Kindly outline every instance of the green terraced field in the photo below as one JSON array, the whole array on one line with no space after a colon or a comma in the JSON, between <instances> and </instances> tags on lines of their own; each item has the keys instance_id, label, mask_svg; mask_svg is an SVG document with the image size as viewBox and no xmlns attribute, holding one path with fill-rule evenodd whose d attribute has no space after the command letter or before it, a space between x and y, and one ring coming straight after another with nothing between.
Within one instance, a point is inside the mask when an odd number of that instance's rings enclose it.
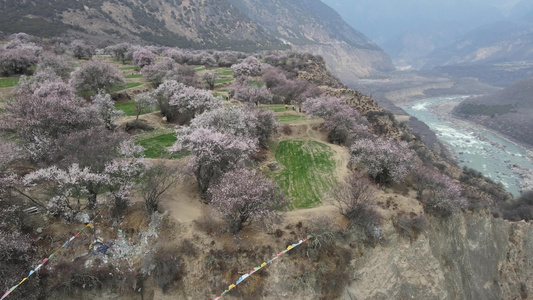
<instances>
[{"instance_id":1,"label":"green terraced field","mask_svg":"<svg viewBox=\"0 0 533 300\"><path fill-rule=\"evenodd\" d=\"M220 76L233 76L233 72L231 68L221 68L214 71Z\"/></svg>"},{"instance_id":2,"label":"green terraced field","mask_svg":"<svg viewBox=\"0 0 533 300\"><path fill-rule=\"evenodd\" d=\"M292 110L292 106L288 106L287 110L285 107L285 104L274 104L272 105L261 105L261 107L263 107L267 109L271 110L275 112L283 112Z\"/></svg>"},{"instance_id":3,"label":"green terraced field","mask_svg":"<svg viewBox=\"0 0 533 300\"><path fill-rule=\"evenodd\" d=\"M145 157L150 158L164 158L177 159L186 156L186 153L174 153L172 154L168 152L168 148L174 144L177 140L175 133L168 133L152 137L137 141L137 144L143 146L145 149L144 153Z\"/></svg>"},{"instance_id":4,"label":"green terraced field","mask_svg":"<svg viewBox=\"0 0 533 300\"><path fill-rule=\"evenodd\" d=\"M123 91L121 90L137 87L143 84L144 83L138 82L127 82L126 85L123 85L112 88L110 92L112 93L114 92Z\"/></svg>"},{"instance_id":5,"label":"green terraced field","mask_svg":"<svg viewBox=\"0 0 533 300\"><path fill-rule=\"evenodd\" d=\"M234 79L232 78L220 78L216 80L215 83L218 84L230 82L234 81Z\"/></svg>"},{"instance_id":6,"label":"green terraced field","mask_svg":"<svg viewBox=\"0 0 533 300\"><path fill-rule=\"evenodd\" d=\"M19 77L9 77L5 78L0 78L0 88L8 87L12 87L17 85L19 81Z\"/></svg>"},{"instance_id":7,"label":"green terraced field","mask_svg":"<svg viewBox=\"0 0 533 300\"><path fill-rule=\"evenodd\" d=\"M122 110L126 116L136 116L136 109L135 111L136 103L134 102L128 102L124 103L121 103L115 104L115 109L118 110Z\"/></svg>"},{"instance_id":8,"label":"green terraced field","mask_svg":"<svg viewBox=\"0 0 533 300\"><path fill-rule=\"evenodd\" d=\"M128 79L141 78L143 77L142 74L133 74L131 75L126 75L125 78Z\"/></svg>"},{"instance_id":9,"label":"green terraced field","mask_svg":"<svg viewBox=\"0 0 533 300\"><path fill-rule=\"evenodd\" d=\"M279 115L275 118L277 118L278 122L285 123L290 123L308 121L309 119L304 115L286 114L282 115ZM288 108L291 109L293 108Z\"/></svg>"},{"instance_id":10,"label":"green terraced field","mask_svg":"<svg viewBox=\"0 0 533 300\"><path fill-rule=\"evenodd\" d=\"M281 170L274 173L274 177L290 198L291 200L291 209L302 208L309 208L321 203L324 196L333 187L338 183L335 175L336 163L334 157L334 151L327 145L316 141L308 140L286 140L275 145L275 157L278 163L282 166Z\"/></svg>"}]
</instances>

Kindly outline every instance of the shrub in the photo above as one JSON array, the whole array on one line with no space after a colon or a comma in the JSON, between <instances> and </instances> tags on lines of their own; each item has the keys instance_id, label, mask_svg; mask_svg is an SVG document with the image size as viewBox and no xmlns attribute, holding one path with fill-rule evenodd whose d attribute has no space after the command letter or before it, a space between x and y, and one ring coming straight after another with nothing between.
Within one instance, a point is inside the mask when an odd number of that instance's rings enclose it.
<instances>
[{"instance_id":1,"label":"shrub","mask_svg":"<svg viewBox=\"0 0 533 300\"><path fill-rule=\"evenodd\" d=\"M172 249L166 248L159 248L156 252L153 261L154 266L153 275L153 279L162 290L165 294L172 287L175 282L181 278L182 274L182 269L181 264L177 255Z\"/></svg>"},{"instance_id":2,"label":"shrub","mask_svg":"<svg viewBox=\"0 0 533 300\"><path fill-rule=\"evenodd\" d=\"M375 236L376 228L381 224L382 218L380 214L376 211L375 206L371 201L375 192L375 191L370 182L366 180L354 176L349 179L347 183L342 185L333 191L333 195L334 205L338 208L339 212L349 220L352 225L357 225L362 227L367 235L368 236L376 239L381 236Z\"/></svg>"},{"instance_id":3,"label":"shrub","mask_svg":"<svg viewBox=\"0 0 533 300\"><path fill-rule=\"evenodd\" d=\"M519 198L512 202L502 203L500 208L504 219L512 221L518 221L523 220L528 221L533 220L533 190L530 190L523 193Z\"/></svg>"},{"instance_id":4,"label":"shrub","mask_svg":"<svg viewBox=\"0 0 533 300\"><path fill-rule=\"evenodd\" d=\"M34 250L29 237L22 234L17 230L9 229L9 232L5 232L4 228L0 228L0 261L3 261L0 265L0 285L1 293L8 290L19 282L21 275L26 273L32 268L31 263L36 259ZM16 290L11 294L9 299L31 299L31 294L34 293L40 280L38 276L34 276L24 287Z\"/></svg>"},{"instance_id":5,"label":"shrub","mask_svg":"<svg viewBox=\"0 0 533 300\"><path fill-rule=\"evenodd\" d=\"M404 214L400 214L393 222L393 224L400 235L409 238L411 242L417 239L420 234L426 229L428 222L424 215L417 215L414 213L408 214L410 215Z\"/></svg>"},{"instance_id":6,"label":"shrub","mask_svg":"<svg viewBox=\"0 0 533 300\"><path fill-rule=\"evenodd\" d=\"M291 135L293 131L292 132L292 127L288 124L284 124L281 126L281 130L283 134L287 135Z\"/></svg>"}]
</instances>

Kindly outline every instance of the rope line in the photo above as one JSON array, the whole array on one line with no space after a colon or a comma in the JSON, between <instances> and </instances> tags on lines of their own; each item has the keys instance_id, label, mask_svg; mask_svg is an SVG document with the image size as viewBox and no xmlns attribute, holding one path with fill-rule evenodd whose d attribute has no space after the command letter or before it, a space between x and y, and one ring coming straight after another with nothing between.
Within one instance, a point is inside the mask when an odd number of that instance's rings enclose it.
<instances>
[{"instance_id":1,"label":"rope line","mask_svg":"<svg viewBox=\"0 0 533 300\"><path fill-rule=\"evenodd\" d=\"M214 299L215 300L221 299L222 297L228 293L247 278L256 272L270 264L275 260L279 258L289 251L309 240L313 236L309 235L308 237L301 240L297 243L290 245L284 250L276 255L275 257L270 260L266 262L263 262L260 266L256 267L246 274L245 274L239 278L235 284L231 284L223 293Z\"/></svg>"},{"instance_id":2,"label":"rope line","mask_svg":"<svg viewBox=\"0 0 533 300\"><path fill-rule=\"evenodd\" d=\"M100 214L97 214L90 222L75 235L71 237L71 238L64 242L62 246L46 258L41 261L36 268L30 271L27 277L23 278L19 283L8 290L5 293L0 299L1 300L5 299L5 298L22 284L26 281L35 273L45 264L51 259L55 256L72 241L80 236L86 228L91 227L94 222L96 219Z\"/></svg>"}]
</instances>

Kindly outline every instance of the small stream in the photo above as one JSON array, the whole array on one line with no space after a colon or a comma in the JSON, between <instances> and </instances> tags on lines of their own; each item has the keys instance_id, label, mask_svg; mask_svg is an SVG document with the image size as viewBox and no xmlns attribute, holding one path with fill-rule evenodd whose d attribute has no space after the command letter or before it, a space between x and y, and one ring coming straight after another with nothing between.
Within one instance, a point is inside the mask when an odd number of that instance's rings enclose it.
<instances>
[{"instance_id":1,"label":"small stream","mask_svg":"<svg viewBox=\"0 0 533 300\"><path fill-rule=\"evenodd\" d=\"M436 134L441 141L448 145L457 158L460 166L466 166L481 172L496 182L501 182L509 192L516 196L520 195L520 188L519 183L521 177L513 166L519 165L524 169L533 170L533 164L527 154L527 150L523 147L477 126L460 126L460 122L456 122L447 114L439 113L434 110L435 106L448 103L457 103L469 96L456 96L454 97L439 97L426 99L414 102L402 107L406 112L427 124Z\"/></svg>"}]
</instances>

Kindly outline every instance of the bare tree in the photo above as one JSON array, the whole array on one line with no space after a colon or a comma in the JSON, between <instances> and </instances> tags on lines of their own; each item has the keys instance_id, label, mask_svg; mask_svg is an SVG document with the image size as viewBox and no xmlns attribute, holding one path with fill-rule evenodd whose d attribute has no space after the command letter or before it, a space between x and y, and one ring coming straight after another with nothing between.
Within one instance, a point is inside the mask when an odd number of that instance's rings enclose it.
<instances>
[{"instance_id":1,"label":"bare tree","mask_svg":"<svg viewBox=\"0 0 533 300\"><path fill-rule=\"evenodd\" d=\"M376 239L380 237L379 226L382 220L382 216L376 211L375 206L371 201L375 193L375 190L369 181L353 175L346 184L342 185L333 191L334 204L342 215L349 219L352 225L359 225L364 229L367 236Z\"/></svg>"},{"instance_id":2,"label":"bare tree","mask_svg":"<svg viewBox=\"0 0 533 300\"><path fill-rule=\"evenodd\" d=\"M160 197L170 188L177 183L183 178L183 174L177 166L172 167L164 165L163 163L157 163L145 171L144 175L142 176L139 189L145 202L145 206L149 213L153 213L159 209L159 205Z\"/></svg>"}]
</instances>

